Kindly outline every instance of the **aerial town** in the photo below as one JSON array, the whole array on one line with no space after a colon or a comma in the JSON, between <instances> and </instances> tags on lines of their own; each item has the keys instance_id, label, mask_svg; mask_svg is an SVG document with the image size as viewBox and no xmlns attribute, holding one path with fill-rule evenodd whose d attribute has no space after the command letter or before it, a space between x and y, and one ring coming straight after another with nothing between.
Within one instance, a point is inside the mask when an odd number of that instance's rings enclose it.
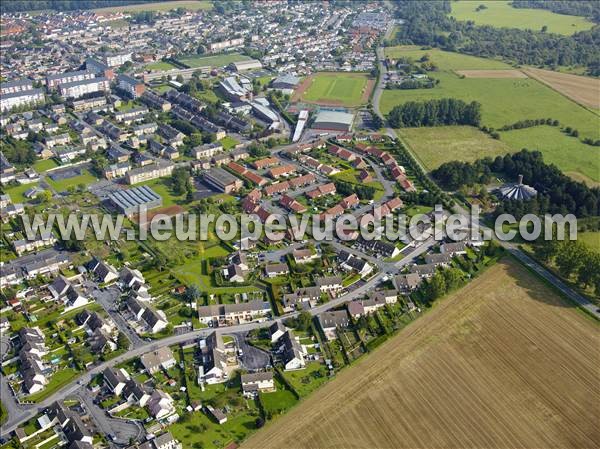
<instances>
[{"instance_id":1,"label":"aerial town","mask_svg":"<svg viewBox=\"0 0 600 449\"><path fill-rule=\"evenodd\" d=\"M1 13L0 284L1 429L0 449L180 448L293 447L278 433L303 434L311 423L301 415L322 390L340 388L359 369L369 372L374 391L397 381L368 370L372 359L395 355L394 339L411 339L440 313L456 292L472 288L506 263L546 289L557 288L591 316L600 317L598 270L582 287L558 268L538 261L539 251L471 233L458 242L433 226L475 203L488 215L479 223L485 229L500 211L513 212L509 205L547 202L546 178L525 164L544 164L508 149L477 165L468 165L480 157L451 157L432 166L408 134L397 134L398 128L418 132L409 111L384 106L393 95L430 92L448 85L443 64L448 62L429 46L427 57L404 57L392 44L407 20L392 2L199 1L125 2L77 8L10 9ZM203 240L136 238L158 214L174 222L194 214L253 215L265 225L271 215L336 221L345 214L401 223L400 215L419 221L415 236L365 238L356 231L345 231L345 237L320 240L310 233L300 238L288 227L277 240L263 234L222 240L214 223ZM89 231L83 239L63 239L56 225L47 227L32 239L25 225L34 216L96 214L125 218L117 238L100 242ZM505 135L514 131L472 124L476 102L457 106L465 117L450 123L480 133L487 146L504 145ZM297 447L347 447L351 441L318 439ZM462 327L456 333L467 339L482 325L456 317ZM455 158L468 166L461 174L450 179ZM588 189L588 203L598 208L598 187ZM467 169L479 170L488 169L468 185ZM424 373L416 370L410 388L419 389ZM352 447L381 447L381 440L366 440ZM576 198L572 202L585 217L597 215L589 205L583 213ZM270 430L280 443L264 443ZM471 67L455 79L469 81ZM563 124L537 123L551 131ZM474 341L467 351L484 351Z\"/></svg>"}]
</instances>

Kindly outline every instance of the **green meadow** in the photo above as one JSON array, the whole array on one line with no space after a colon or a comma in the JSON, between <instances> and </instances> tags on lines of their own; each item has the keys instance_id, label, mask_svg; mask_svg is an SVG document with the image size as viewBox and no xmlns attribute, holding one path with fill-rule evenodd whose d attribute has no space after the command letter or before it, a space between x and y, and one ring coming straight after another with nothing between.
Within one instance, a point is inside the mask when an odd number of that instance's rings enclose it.
<instances>
[{"instance_id":1,"label":"green meadow","mask_svg":"<svg viewBox=\"0 0 600 449\"><path fill-rule=\"evenodd\" d=\"M325 72L318 73L313 77L312 82L308 89L302 94L302 100L310 102L334 102L343 106L354 107L361 105L363 102L363 95L367 85L368 75L360 73L334 73Z\"/></svg>"},{"instance_id":2,"label":"green meadow","mask_svg":"<svg viewBox=\"0 0 600 449\"><path fill-rule=\"evenodd\" d=\"M536 31L541 30L543 26L547 26L547 32L565 35L569 35L592 28L593 23L582 17L559 14L544 9L533 9L513 8L509 1L489 0L478 0L472 1L463 0L452 3L452 11L450 15L460 21L472 21L479 25L487 25L499 28L507 28L530 29ZM480 5L484 5L486 9L477 10Z\"/></svg>"},{"instance_id":3,"label":"green meadow","mask_svg":"<svg viewBox=\"0 0 600 449\"><path fill-rule=\"evenodd\" d=\"M234 62L245 61L251 59L247 56L237 53L230 53L213 56L190 56L177 58L177 61L191 68L200 67L222 67Z\"/></svg>"},{"instance_id":4,"label":"green meadow","mask_svg":"<svg viewBox=\"0 0 600 449\"><path fill-rule=\"evenodd\" d=\"M499 69L508 67L500 62L450 53L439 50L421 50L415 47L390 48L387 53L396 57L403 55L417 59L426 53L439 68L438 72L430 72L430 76L439 79L440 83L432 89L398 90L384 90L380 105L382 112L388 113L395 105L410 101L445 98L458 98L468 102L477 100L482 106L482 125L497 128L526 119L549 118L559 120L562 126L570 126L577 129L581 138L589 137L595 140L600 138L597 115L533 79L463 78L455 74L453 70ZM501 133L501 140L515 151L525 148L541 150L548 162L552 162L579 180L600 181L600 153L598 148L583 144L577 139L566 136L559 129L543 126ZM457 158L456 151L448 151L438 156L432 167L453 159L472 160L473 144L465 146L465 154ZM401 135L408 135L409 140L418 140L420 132L426 141L435 131L424 129L411 132L400 130ZM482 147L476 151L495 154L488 141L482 140ZM464 131L457 131L457 136L449 136L450 130L446 130L441 137L446 141L459 136ZM440 142L435 140L428 144L440 146ZM505 152L505 148L497 147L501 154ZM423 160L427 165L428 156L424 155ZM421 141L420 146L428 143Z\"/></svg>"}]
</instances>

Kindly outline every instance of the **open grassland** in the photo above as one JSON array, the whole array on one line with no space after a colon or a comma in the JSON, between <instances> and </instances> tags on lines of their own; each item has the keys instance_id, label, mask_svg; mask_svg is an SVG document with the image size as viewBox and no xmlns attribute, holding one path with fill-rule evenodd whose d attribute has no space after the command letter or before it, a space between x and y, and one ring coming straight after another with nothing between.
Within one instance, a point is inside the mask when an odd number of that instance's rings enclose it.
<instances>
[{"instance_id":1,"label":"open grassland","mask_svg":"<svg viewBox=\"0 0 600 449\"><path fill-rule=\"evenodd\" d=\"M371 91L373 87L373 82L368 77L366 73L337 73L322 72L306 78L298 88L293 98L294 102L298 100L328 106L336 106L357 107L367 102Z\"/></svg>"},{"instance_id":2,"label":"open grassland","mask_svg":"<svg viewBox=\"0 0 600 449\"><path fill-rule=\"evenodd\" d=\"M247 56L237 53L228 53L230 54L225 54L213 56L193 56L177 58L177 61L191 68L202 67L222 67L234 62L245 61L251 59Z\"/></svg>"},{"instance_id":3,"label":"open grassland","mask_svg":"<svg viewBox=\"0 0 600 449\"><path fill-rule=\"evenodd\" d=\"M460 70L486 70L483 62L477 68L477 61L487 61L481 58L473 58L463 59L463 55L453 56L449 52L423 50L413 47L399 47L400 50L391 49L388 53L393 53L396 57L404 55L417 59L427 52L430 56L430 60L439 66L439 72L430 72L430 76L439 79L440 83L432 89L398 90L383 90L380 106L382 112L387 113L395 106L410 101L420 101L443 98L457 98L468 102L477 100L482 106L482 125L497 128L527 119L548 118L559 120L562 126L569 126L579 131L580 139L584 138L599 139L598 116L593 112L579 105L534 79L462 78L453 71ZM521 130L517 133L501 133L501 137L515 152L525 148L540 150L549 162L554 162L563 170L580 174L594 181L600 181L600 160L598 147L589 146L574 138L564 138L558 129L551 130L547 127L535 127ZM558 141L562 144L568 143L568 151L559 148ZM465 67L459 67L464 63Z\"/></svg>"},{"instance_id":4,"label":"open grassland","mask_svg":"<svg viewBox=\"0 0 600 449\"><path fill-rule=\"evenodd\" d=\"M600 428L596 425L600 408L600 378L596 375L600 361L598 324L571 307L536 277L512 261L503 261L490 269L463 289L443 300L428 313L353 366L339 373L336 378L310 396L291 411L251 437L242 447L249 448L442 448L591 448L600 445Z\"/></svg>"},{"instance_id":5,"label":"open grassland","mask_svg":"<svg viewBox=\"0 0 600 449\"><path fill-rule=\"evenodd\" d=\"M98 14L110 14L118 12L129 12L133 13L147 11L167 11L179 8L183 8L194 11L201 10L207 10L212 9L213 6L211 1L203 0L176 0L174 1L138 4L112 7L99 8L92 10Z\"/></svg>"},{"instance_id":6,"label":"open grassland","mask_svg":"<svg viewBox=\"0 0 600 449\"><path fill-rule=\"evenodd\" d=\"M512 152L511 148L503 142L490 137L476 128L468 126L445 126L441 127L415 128L405 128L398 130L399 134L408 144L426 168L432 170L438 167L445 162L455 160L470 162L486 157L494 157L499 154L504 154Z\"/></svg>"},{"instance_id":7,"label":"open grassland","mask_svg":"<svg viewBox=\"0 0 600 449\"><path fill-rule=\"evenodd\" d=\"M434 48L425 50L417 46L404 45L400 46L389 47L385 49L385 55L393 59L401 57L411 58L417 60L426 55L441 68L448 71L463 70L504 70L511 69L511 66L499 60L482 58L453 52L449 52Z\"/></svg>"},{"instance_id":8,"label":"open grassland","mask_svg":"<svg viewBox=\"0 0 600 449\"><path fill-rule=\"evenodd\" d=\"M553 89L573 100L585 106L593 109L597 111L600 110L600 80L596 78L556 72L537 68L528 68L523 70L528 75L547 85Z\"/></svg>"},{"instance_id":9,"label":"open grassland","mask_svg":"<svg viewBox=\"0 0 600 449\"><path fill-rule=\"evenodd\" d=\"M595 252L600 253L600 232L581 232L577 234L577 239L584 242L588 248Z\"/></svg>"},{"instance_id":10,"label":"open grassland","mask_svg":"<svg viewBox=\"0 0 600 449\"><path fill-rule=\"evenodd\" d=\"M540 150L543 154L546 162L555 164L568 175L577 180L593 185L600 181L600 148L583 144L578 139L565 134L555 127L543 126L530 128L500 132L501 140L515 150L526 148L530 150Z\"/></svg>"},{"instance_id":11,"label":"open grassland","mask_svg":"<svg viewBox=\"0 0 600 449\"><path fill-rule=\"evenodd\" d=\"M487 0L478 0L472 1L463 0L456 2L452 2L452 11L450 15L461 21L472 21L479 25L488 25L499 28L517 28L522 29L541 30L543 26L547 26L547 32L568 35L592 28L593 23L582 17L557 14L548 10L513 8L509 1ZM478 5L483 5L487 8L477 11Z\"/></svg>"}]
</instances>

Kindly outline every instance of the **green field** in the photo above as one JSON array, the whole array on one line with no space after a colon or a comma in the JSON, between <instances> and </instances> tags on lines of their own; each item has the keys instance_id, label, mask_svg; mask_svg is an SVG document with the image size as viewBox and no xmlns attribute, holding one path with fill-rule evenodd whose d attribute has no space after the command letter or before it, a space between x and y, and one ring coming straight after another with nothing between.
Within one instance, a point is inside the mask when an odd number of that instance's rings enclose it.
<instances>
[{"instance_id":1,"label":"green field","mask_svg":"<svg viewBox=\"0 0 600 449\"><path fill-rule=\"evenodd\" d=\"M363 99L367 85L368 75L364 73L335 73L324 72L315 74L309 87L302 95L301 99L308 102L327 103L340 106L355 107L365 103Z\"/></svg>"},{"instance_id":2,"label":"green field","mask_svg":"<svg viewBox=\"0 0 600 449\"><path fill-rule=\"evenodd\" d=\"M22 184L12 187L7 188L3 186L4 193L9 195L13 203L25 203L33 200L25 198L24 194L26 191L34 187L38 186L38 183L33 183L31 184Z\"/></svg>"},{"instance_id":3,"label":"green field","mask_svg":"<svg viewBox=\"0 0 600 449\"><path fill-rule=\"evenodd\" d=\"M431 170L450 160L456 160L471 162L484 157L494 157L499 154L505 154L514 150L500 140L493 139L476 128L467 126L443 126L441 127L413 128L406 128L398 130L399 136L412 148L419 159L426 168Z\"/></svg>"},{"instance_id":4,"label":"green field","mask_svg":"<svg viewBox=\"0 0 600 449\"><path fill-rule=\"evenodd\" d=\"M172 64L168 62L164 61L155 61L157 62L150 63L144 66L144 70L148 70L162 71L174 69L177 67Z\"/></svg>"},{"instance_id":5,"label":"green field","mask_svg":"<svg viewBox=\"0 0 600 449\"><path fill-rule=\"evenodd\" d=\"M44 160L37 160L32 167L36 172L41 173L58 166L54 159L46 159Z\"/></svg>"},{"instance_id":6,"label":"green field","mask_svg":"<svg viewBox=\"0 0 600 449\"><path fill-rule=\"evenodd\" d=\"M500 133L501 139L515 150L523 148L542 151L546 162L555 164L568 175L578 180L591 184L600 182L600 148L582 144L577 138L568 136L555 127L545 126L540 126L526 129L514 130Z\"/></svg>"},{"instance_id":7,"label":"green field","mask_svg":"<svg viewBox=\"0 0 600 449\"><path fill-rule=\"evenodd\" d=\"M416 46L395 46L385 48L385 55L391 58L407 57L416 60L420 59L423 55L429 55L430 60L444 70L450 71L455 70L486 70L513 69L510 65L498 60L482 58L458 53L445 51L434 48L424 50Z\"/></svg>"},{"instance_id":8,"label":"green field","mask_svg":"<svg viewBox=\"0 0 600 449\"><path fill-rule=\"evenodd\" d=\"M172 190L170 184L170 178L160 178L148 181L139 184L139 186L145 185L153 189L156 193L162 197L162 203L163 207L170 206L175 204L179 204L185 203L186 194L179 195L175 195Z\"/></svg>"},{"instance_id":9,"label":"green field","mask_svg":"<svg viewBox=\"0 0 600 449\"><path fill-rule=\"evenodd\" d=\"M431 76L440 80L439 85L432 89L400 90L383 90L380 107L383 113L388 113L395 105L410 101L421 101L434 98L457 98L467 101L477 101L482 104L482 125L497 128L525 119L550 118L559 120L562 126L570 126L578 130L581 138L589 137L595 140L600 138L597 115L533 79L461 78L451 70L470 70L500 68L509 68L495 65L499 62L479 58L467 57L437 50L421 50L414 47L401 47L387 51L397 57L404 54L416 59L428 52L431 60L441 69L437 72L430 72ZM567 138L558 130L545 127L536 127L515 131L501 133L501 139L516 151L525 147L542 151L550 162L554 162L563 170L578 173L594 181L600 181L600 159L598 155L598 148L586 145L573 138ZM411 136L414 141L421 132L426 136L430 131L424 128L416 131ZM447 159L442 158L438 163L453 160L455 154L449 151ZM559 143L569 148L569 155L559 147ZM473 158L467 153L461 159L468 160ZM490 67L487 63L492 63L496 67Z\"/></svg>"},{"instance_id":10,"label":"green field","mask_svg":"<svg viewBox=\"0 0 600 449\"><path fill-rule=\"evenodd\" d=\"M463 0L456 2L452 2L452 11L450 15L461 21L472 21L479 25L488 25L500 28L511 28L528 29L539 31L543 26L547 26L547 32L568 35L592 28L593 23L582 17L557 14L547 10L539 9L527 9L513 8L509 1L487 0L480 0L470 1ZM476 11L479 5L484 5L487 9Z\"/></svg>"},{"instance_id":11,"label":"green field","mask_svg":"<svg viewBox=\"0 0 600 449\"><path fill-rule=\"evenodd\" d=\"M149 11L167 11L179 8L183 8L194 11L199 10L205 10L212 9L213 6L211 1L203 0L178 0L174 1L138 4L113 7L98 8L93 10L93 11L99 14L109 14L117 12L134 12Z\"/></svg>"},{"instance_id":12,"label":"green field","mask_svg":"<svg viewBox=\"0 0 600 449\"><path fill-rule=\"evenodd\" d=\"M177 58L177 61L191 68L200 67L220 67L225 66L233 62L245 61L251 59L250 57L237 53L230 53L214 56L190 56Z\"/></svg>"},{"instance_id":13,"label":"green field","mask_svg":"<svg viewBox=\"0 0 600 449\"><path fill-rule=\"evenodd\" d=\"M219 142L223 147L226 151L233 148L240 143L238 141L230 136L226 136L226 137L220 140Z\"/></svg>"},{"instance_id":14,"label":"green field","mask_svg":"<svg viewBox=\"0 0 600 449\"><path fill-rule=\"evenodd\" d=\"M87 170L83 170L81 175L66 179L58 181L53 181L50 177L46 177L46 182L53 187L56 191L61 192L67 191L70 187L77 188L81 184L88 186L93 183L97 181L97 178L88 171Z\"/></svg>"},{"instance_id":15,"label":"green field","mask_svg":"<svg viewBox=\"0 0 600 449\"><path fill-rule=\"evenodd\" d=\"M577 239L583 242L592 250L600 254L600 232L578 232Z\"/></svg>"}]
</instances>

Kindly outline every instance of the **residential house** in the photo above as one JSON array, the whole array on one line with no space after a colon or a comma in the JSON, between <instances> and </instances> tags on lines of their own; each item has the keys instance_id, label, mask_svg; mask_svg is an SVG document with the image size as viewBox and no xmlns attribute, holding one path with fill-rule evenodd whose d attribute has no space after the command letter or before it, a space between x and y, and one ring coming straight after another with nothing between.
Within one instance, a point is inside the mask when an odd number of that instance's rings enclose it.
<instances>
[{"instance_id":1,"label":"residential house","mask_svg":"<svg viewBox=\"0 0 600 449\"><path fill-rule=\"evenodd\" d=\"M171 350L167 345L154 351L143 354L140 358L140 362L144 367L147 373L151 375L162 369L167 370L176 365L176 361Z\"/></svg>"},{"instance_id":2,"label":"residential house","mask_svg":"<svg viewBox=\"0 0 600 449\"><path fill-rule=\"evenodd\" d=\"M329 341L333 340L337 338L336 329L344 329L348 327L349 323L349 318L346 310L341 310L339 311L329 311L321 313L318 317L319 324L325 336Z\"/></svg>"},{"instance_id":3,"label":"residential house","mask_svg":"<svg viewBox=\"0 0 600 449\"><path fill-rule=\"evenodd\" d=\"M266 393L275 391L274 377L272 372L257 372L259 373L241 374L241 380L242 390L245 397L251 398L257 396L259 392Z\"/></svg>"}]
</instances>

